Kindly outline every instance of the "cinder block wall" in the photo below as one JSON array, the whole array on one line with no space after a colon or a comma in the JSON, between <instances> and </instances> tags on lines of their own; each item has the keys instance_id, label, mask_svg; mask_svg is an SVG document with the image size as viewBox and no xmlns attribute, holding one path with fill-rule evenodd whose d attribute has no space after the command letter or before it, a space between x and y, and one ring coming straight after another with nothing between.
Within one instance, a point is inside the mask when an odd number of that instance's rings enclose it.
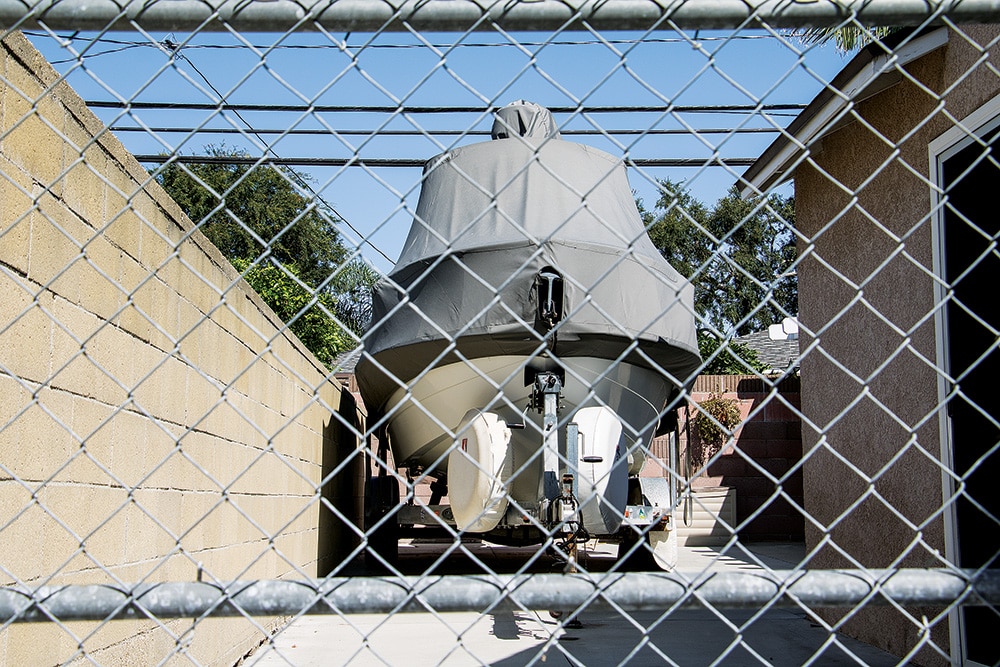
<instances>
[{"instance_id":1,"label":"cinder block wall","mask_svg":"<svg viewBox=\"0 0 1000 667\"><path fill-rule=\"evenodd\" d=\"M48 584L195 581L201 567L203 581L314 576L321 563L319 543L335 549L336 525L320 536L318 486L324 458L355 450L351 432L333 413L354 419L353 401L295 338L278 333L280 322L111 134L21 35L12 33L0 45L0 422L0 584L32 587ZM80 647L103 664L153 664L178 651L204 664L233 664L260 640L273 619L202 621L15 624L0 632L0 664L55 664L81 656Z\"/></svg>"},{"instance_id":2,"label":"cinder block wall","mask_svg":"<svg viewBox=\"0 0 1000 667\"><path fill-rule=\"evenodd\" d=\"M802 450L799 381L796 377L784 379L774 389L755 376L735 375L703 375L698 378L691 392L692 403L700 403L715 393L738 402L743 420L735 435L735 447L727 447L707 469L692 479L694 490L727 487L735 490L736 516L740 538L747 541L764 540L799 541L804 540L803 489L801 468ZM682 409L679 415L681 467L685 471L688 435L685 413ZM667 438L657 438L653 444L653 454L662 460L668 460ZM693 405L688 413L693 421L696 412ZM658 467L656 474L663 475L662 468ZM692 438L697 438L692 426ZM692 475L699 472L692 467Z\"/></svg>"}]
</instances>

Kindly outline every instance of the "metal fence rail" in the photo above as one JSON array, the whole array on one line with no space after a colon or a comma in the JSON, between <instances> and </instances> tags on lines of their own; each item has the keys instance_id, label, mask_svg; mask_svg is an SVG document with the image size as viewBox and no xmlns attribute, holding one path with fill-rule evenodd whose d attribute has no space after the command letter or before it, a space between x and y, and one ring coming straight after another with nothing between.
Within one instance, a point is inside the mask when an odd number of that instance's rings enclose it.
<instances>
[{"instance_id":1,"label":"metal fence rail","mask_svg":"<svg viewBox=\"0 0 1000 667\"><path fill-rule=\"evenodd\" d=\"M1000 311L990 289L1000 267L1000 232L989 196L1000 187L1000 4L995 0L748 1L212 0L0 0L0 664L296 664L309 640L340 662L402 662L414 627L443 629L443 653L405 655L415 663L541 664L550 651L574 664L686 664L694 644L703 663L999 665L1000 595L1000 417L993 387L1000 368ZM570 647L580 626L616 645ZM789 650L763 651L761 634Z\"/></svg>"},{"instance_id":2,"label":"metal fence rail","mask_svg":"<svg viewBox=\"0 0 1000 667\"><path fill-rule=\"evenodd\" d=\"M490 610L539 608L644 611L710 606L720 609L815 606L851 608L860 604L887 605L995 605L1000 603L1000 577L994 572L952 572L940 570L899 569L875 571L783 571L715 573L695 582L671 573L634 573L605 576L544 574L509 576L431 576L395 578L330 578L316 582L266 581L229 583L223 586L204 583L157 583L122 590L107 586L44 587L34 591L0 590L0 617L12 622L68 621L219 616L324 615L371 613L478 612Z\"/></svg>"},{"instance_id":3,"label":"metal fence rail","mask_svg":"<svg viewBox=\"0 0 1000 667\"><path fill-rule=\"evenodd\" d=\"M688 0L672 4L632 0L609 3L593 1L571 2L548 0L525 3L506 3L465 0L461 2L368 2L364 0L316 0L308 2L277 2L260 5L229 1L175 0L150 4L140 1L95 3L61 0L26 2L7 0L0 5L0 22L25 28L43 25L53 29L129 29L135 24L149 30L221 30L225 25L241 31L272 31L324 29L335 32L442 31L492 30L497 27L512 31L561 30L647 30L672 24L689 29L729 29L746 27L750 19L778 28L838 26L848 20L864 25L917 25L946 16L956 22L985 22L995 19L998 6L989 0L936 2L905 0L878 0L874 2L824 2L796 3L772 0L749 2L730 0Z\"/></svg>"}]
</instances>

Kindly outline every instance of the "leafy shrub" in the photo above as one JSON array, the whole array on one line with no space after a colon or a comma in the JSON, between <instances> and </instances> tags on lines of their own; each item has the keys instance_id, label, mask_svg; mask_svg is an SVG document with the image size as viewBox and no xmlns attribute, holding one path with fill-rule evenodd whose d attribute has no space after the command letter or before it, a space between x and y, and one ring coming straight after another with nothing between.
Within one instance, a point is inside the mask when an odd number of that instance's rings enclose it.
<instances>
[{"instance_id":1,"label":"leafy shrub","mask_svg":"<svg viewBox=\"0 0 1000 667\"><path fill-rule=\"evenodd\" d=\"M693 420L698 442L691 448L692 462L699 467L721 449L724 443L732 436L742 419L738 400L733 398L727 398L721 394L712 392L707 399L699 402L697 412Z\"/></svg>"},{"instance_id":2,"label":"leafy shrub","mask_svg":"<svg viewBox=\"0 0 1000 667\"><path fill-rule=\"evenodd\" d=\"M330 294L325 292L315 292L299 281L294 269L288 266L280 266L266 262L251 266L247 260L237 259L232 262L250 285L282 320L289 323L289 328L316 357L329 368L340 351L351 348L351 338L335 321L333 315L336 310L336 304Z\"/></svg>"}]
</instances>

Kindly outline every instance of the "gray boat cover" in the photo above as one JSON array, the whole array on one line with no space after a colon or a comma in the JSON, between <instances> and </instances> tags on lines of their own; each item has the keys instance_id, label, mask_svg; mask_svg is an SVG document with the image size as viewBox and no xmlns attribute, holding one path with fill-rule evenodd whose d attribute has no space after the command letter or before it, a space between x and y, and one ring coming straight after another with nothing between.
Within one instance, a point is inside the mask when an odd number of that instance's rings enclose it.
<instances>
[{"instance_id":1,"label":"gray boat cover","mask_svg":"<svg viewBox=\"0 0 1000 667\"><path fill-rule=\"evenodd\" d=\"M562 140L549 110L519 101L499 111L493 130L494 140L462 147L435 157L426 164L417 211L395 268L374 290L373 325L364 338L365 352L355 371L368 409L378 413L392 394L428 369L458 360L455 348L467 359L506 354L537 355L550 340L552 357L588 356L635 363L661 371L669 383L682 387L693 381L699 362L691 285L668 264L652 244L641 221L622 161L594 148ZM538 322L536 276L544 269L553 269L564 278L563 317L552 332Z\"/></svg>"}]
</instances>

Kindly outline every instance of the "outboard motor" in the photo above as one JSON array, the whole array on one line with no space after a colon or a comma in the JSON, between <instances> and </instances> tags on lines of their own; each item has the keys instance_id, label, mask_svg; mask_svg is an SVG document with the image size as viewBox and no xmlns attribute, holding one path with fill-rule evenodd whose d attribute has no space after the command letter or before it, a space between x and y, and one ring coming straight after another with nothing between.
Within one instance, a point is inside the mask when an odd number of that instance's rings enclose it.
<instances>
[{"instance_id":1,"label":"outboard motor","mask_svg":"<svg viewBox=\"0 0 1000 667\"><path fill-rule=\"evenodd\" d=\"M581 516L588 531L598 534L612 534L618 531L626 505L628 480L626 463L621 460L621 448L623 424L613 410L605 406L593 406L580 409L573 416L572 421L578 426L579 440L577 448L578 494Z\"/></svg>"}]
</instances>

